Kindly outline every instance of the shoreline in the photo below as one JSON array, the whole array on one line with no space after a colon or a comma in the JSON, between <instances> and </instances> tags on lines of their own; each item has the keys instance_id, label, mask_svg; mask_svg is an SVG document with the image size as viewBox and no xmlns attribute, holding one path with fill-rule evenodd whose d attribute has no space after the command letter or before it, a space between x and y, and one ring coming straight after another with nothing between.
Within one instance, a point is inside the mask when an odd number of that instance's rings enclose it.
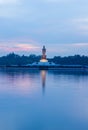
<instances>
[{"instance_id":1,"label":"shoreline","mask_svg":"<svg viewBox=\"0 0 88 130\"><path fill-rule=\"evenodd\" d=\"M31 69L36 70L67 70L71 71L69 70L74 71L80 71L80 70L84 71L88 71L88 66L78 65L64 65L50 66L28 66L24 65L20 66L16 65L18 66L14 65L9 65L5 66L0 66L0 68L18 68L29 69L33 70Z\"/></svg>"}]
</instances>

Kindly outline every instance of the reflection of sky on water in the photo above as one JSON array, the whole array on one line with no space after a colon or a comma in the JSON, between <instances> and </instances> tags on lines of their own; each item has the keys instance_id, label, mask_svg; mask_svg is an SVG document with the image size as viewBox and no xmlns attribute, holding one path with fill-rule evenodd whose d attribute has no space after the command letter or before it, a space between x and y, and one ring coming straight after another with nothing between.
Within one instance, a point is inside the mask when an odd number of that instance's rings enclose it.
<instances>
[{"instance_id":1,"label":"reflection of sky on water","mask_svg":"<svg viewBox=\"0 0 88 130\"><path fill-rule=\"evenodd\" d=\"M9 91L13 93L16 92L14 93L18 93L22 94L20 93L26 94L34 91L38 88L35 87L37 80L38 78L39 80L39 75L37 76L38 73L40 73L36 71L35 73L31 71L30 72L27 70L17 70L19 69L15 70L13 69L9 70L10 69L6 70L2 70L0 74L0 83L5 85L2 87L0 84L0 91L4 91L8 92L6 91L10 92Z\"/></svg>"},{"instance_id":2,"label":"reflection of sky on water","mask_svg":"<svg viewBox=\"0 0 88 130\"><path fill-rule=\"evenodd\" d=\"M37 87L35 87L37 82L39 82L41 79L41 84L39 85L42 85L43 92L44 94L45 88L46 76L46 72L45 70L37 71L39 70L35 71L37 70L32 71L27 69L26 70L22 69L20 70L16 69L18 70L14 69L16 70L12 69L7 69L9 70L1 70L0 76L0 80L3 85L4 82L4 87L0 86L0 91L9 91L7 92L11 91L12 93L15 92L19 93L19 92L24 94L28 94L36 90L37 89L39 88ZM7 83L11 85L8 87L7 88ZM3 78L2 76L3 74ZM3 79L4 77L4 81Z\"/></svg>"},{"instance_id":3,"label":"reflection of sky on water","mask_svg":"<svg viewBox=\"0 0 88 130\"><path fill-rule=\"evenodd\" d=\"M36 129L40 130L44 129L45 130L59 130L57 129L64 130L88 130L88 78L88 74L86 73L81 72L79 73L71 72L49 71L34 71L26 69L3 69L5 70L0 70L0 129L3 130L36 130Z\"/></svg>"}]
</instances>

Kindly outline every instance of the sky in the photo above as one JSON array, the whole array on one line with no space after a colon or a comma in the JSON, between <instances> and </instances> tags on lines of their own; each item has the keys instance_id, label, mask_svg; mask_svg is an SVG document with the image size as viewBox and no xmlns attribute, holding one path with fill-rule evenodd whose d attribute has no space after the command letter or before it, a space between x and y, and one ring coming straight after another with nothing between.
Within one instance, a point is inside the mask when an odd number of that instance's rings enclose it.
<instances>
[{"instance_id":1,"label":"sky","mask_svg":"<svg viewBox=\"0 0 88 130\"><path fill-rule=\"evenodd\" d=\"M5 55L9 53L14 52L17 54L23 55L37 54L37 55L41 54L41 50L43 45L45 45L47 49L47 53L48 57L52 57L56 55L65 56L78 54L83 55L88 55L88 0L0 0L0 56Z\"/></svg>"}]
</instances>

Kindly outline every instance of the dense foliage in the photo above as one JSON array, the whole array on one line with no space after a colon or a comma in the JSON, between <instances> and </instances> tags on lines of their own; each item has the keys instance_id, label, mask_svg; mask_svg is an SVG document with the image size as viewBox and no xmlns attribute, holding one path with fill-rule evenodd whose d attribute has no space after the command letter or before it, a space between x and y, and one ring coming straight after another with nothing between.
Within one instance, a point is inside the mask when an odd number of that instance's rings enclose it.
<instances>
[{"instance_id":1,"label":"dense foliage","mask_svg":"<svg viewBox=\"0 0 88 130\"><path fill-rule=\"evenodd\" d=\"M0 57L0 65L24 65L29 64L34 62L38 62L40 60L41 56L37 56L33 54L29 56L23 56L25 55L21 56L17 55L18 54L10 53L12 54L8 54L7 56Z\"/></svg>"},{"instance_id":2,"label":"dense foliage","mask_svg":"<svg viewBox=\"0 0 88 130\"><path fill-rule=\"evenodd\" d=\"M53 61L54 62L59 64L72 65L88 65L88 56L86 56L75 55L73 56L64 57L56 56L52 59Z\"/></svg>"},{"instance_id":3,"label":"dense foliage","mask_svg":"<svg viewBox=\"0 0 88 130\"><path fill-rule=\"evenodd\" d=\"M41 56L37 56L33 54L28 56L23 56L25 55L21 56L17 55L18 54L11 53L11 54L6 55L8 56L4 56L0 57L0 65L24 65L29 64L34 62L38 62L41 58ZM65 57L55 56L55 57L51 59L47 59L51 62L53 62L57 64L68 65L88 65L88 56L87 56L73 55L75 56L71 56Z\"/></svg>"}]
</instances>

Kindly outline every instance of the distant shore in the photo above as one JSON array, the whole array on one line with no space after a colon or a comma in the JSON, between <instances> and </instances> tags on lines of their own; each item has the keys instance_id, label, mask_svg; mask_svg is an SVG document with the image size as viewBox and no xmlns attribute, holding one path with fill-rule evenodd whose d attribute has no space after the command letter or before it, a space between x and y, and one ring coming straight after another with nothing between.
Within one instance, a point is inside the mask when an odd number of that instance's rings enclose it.
<instances>
[{"instance_id":1,"label":"distant shore","mask_svg":"<svg viewBox=\"0 0 88 130\"><path fill-rule=\"evenodd\" d=\"M29 65L31 66L24 65L18 66L20 65L5 65L7 66L2 65L1 67L0 65L0 68L25 68L26 70L26 68L30 69L34 69L47 70L70 70L73 71L71 70L76 71L82 70L83 71L88 71L88 66L78 65L64 65L50 66L33 66Z\"/></svg>"}]
</instances>

